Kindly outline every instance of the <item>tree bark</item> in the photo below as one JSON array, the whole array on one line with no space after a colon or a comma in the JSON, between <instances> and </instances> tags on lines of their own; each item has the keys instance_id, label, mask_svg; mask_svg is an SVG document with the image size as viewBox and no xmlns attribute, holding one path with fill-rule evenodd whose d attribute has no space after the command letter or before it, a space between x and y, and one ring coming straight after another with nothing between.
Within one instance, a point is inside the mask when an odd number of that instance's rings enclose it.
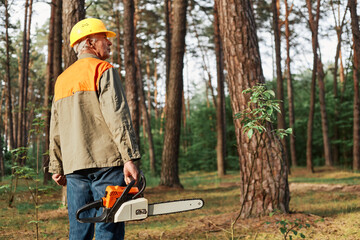
<instances>
[{"instance_id":1,"label":"tree bark","mask_svg":"<svg viewBox=\"0 0 360 240\"><path fill-rule=\"evenodd\" d=\"M165 128L164 145L162 155L162 164L160 185L163 185L171 187L182 187L180 183L178 167L178 162L180 138L181 118L183 83L183 61L185 49L186 24L187 0L174 0L173 4L174 12L174 16L173 29L171 43L171 55L170 72L169 85L167 88L166 117Z\"/></svg>"},{"instance_id":2,"label":"tree bark","mask_svg":"<svg viewBox=\"0 0 360 240\"><path fill-rule=\"evenodd\" d=\"M62 72L63 71L62 66L62 39L63 41L62 34L63 29L62 12L62 1L64 0L56 0L56 14L54 26L54 51L53 58L54 56L53 65L53 80L51 83L51 94L53 94L54 87L55 83L55 81L57 78Z\"/></svg>"},{"instance_id":3,"label":"tree bark","mask_svg":"<svg viewBox=\"0 0 360 240\"><path fill-rule=\"evenodd\" d=\"M30 40L31 42L30 36L31 30L32 12L33 0L30 0L29 5L28 13L29 15L27 31L26 36L26 55L25 60L26 58L25 70L24 87L23 92L24 90L23 97L23 104L24 110L23 108L22 124L22 128L19 128L23 130L22 137L22 145L20 146L27 146L29 142L28 137L29 122L28 120L32 118L28 118L27 113L28 94L29 84L29 76L30 54ZM22 165L25 165L26 159L28 158L23 158Z\"/></svg>"},{"instance_id":4,"label":"tree bark","mask_svg":"<svg viewBox=\"0 0 360 240\"><path fill-rule=\"evenodd\" d=\"M354 60L353 67L354 94L353 118L353 170L360 170L360 111L359 87L360 69L359 71L360 64L359 66L360 56L360 38L359 21L357 13L357 0L349 0L348 5L350 9L351 15L351 26L353 37Z\"/></svg>"},{"instance_id":5,"label":"tree bark","mask_svg":"<svg viewBox=\"0 0 360 240\"><path fill-rule=\"evenodd\" d=\"M116 0L114 8L116 9L114 13L115 17L116 35L116 62L119 66L118 70L121 82L123 82L123 78L121 72L122 66L121 47L121 28L120 19L121 17L119 9L120 1L121 0Z\"/></svg>"},{"instance_id":6,"label":"tree bark","mask_svg":"<svg viewBox=\"0 0 360 240\"><path fill-rule=\"evenodd\" d=\"M134 4L134 0L124 0L124 59L126 75L125 74L126 96L130 111L133 126L136 136L137 142L140 143L139 139L139 115L137 82L136 79L136 73L134 41L134 10L135 12Z\"/></svg>"},{"instance_id":7,"label":"tree bark","mask_svg":"<svg viewBox=\"0 0 360 240\"><path fill-rule=\"evenodd\" d=\"M220 32L219 27L219 20L216 2L214 5L214 38L216 59L217 73L217 95L216 99L217 103L216 105L217 133L217 144L216 148L217 156L217 169L218 177L223 177L226 173L225 159L226 153L226 124L225 103L224 84L225 80L224 71L224 65L223 50L221 42Z\"/></svg>"},{"instance_id":8,"label":"tree bark","mask_svg":"<svg viewBox=\"0 0 360 240\"><path fill-rule=\"evenodd\" d=\"M5 41L6 51L5 72L6 94L6 100L5 102L6 106L7 126L8 132L6 133L9 139L9 144L11 149L13 149L16 147L14 141L13 115L12 114L12 96L11 83L10 62L10 43L8 30L9 28L9 10L8 1L6 0L4 1L5 9Z\"/></svg>"},{"instance_id":9,"label":"tree bark","mask_svg":"<svg viewBox=\"0 0 360 240\"><path fill-rule=\"evenodd\" d=\"M52 86L51 82L53 81L54 75L53 73L54 69L53 65L54 59L53 55L54 51L54 32L56 12L56 0L52 0L51 5L51 11L49 28L48 43L48 54L47 58L46 77L45 81L44 104L44 110L43 115L45 119L44 133L45 135L44 148L44 152L48 152L49 148L49 134L50 130L51 102L50 96L52 96ZM49 160L49 155L45 154L43 157L43 163L44 171L43 184L47 184L50 179L50 173L48 172Z\"/></svg>"},{"instance_id":10,"label":"tree bark","mask_svg":"<svg viewBox=\"0 0 360 240\"><path fill-rule=\"evenodd\" d=\"M171 42L172 36L171 29L171 25L170 21L171 17L171 12L172 0L164 0L164 4L165 24L165 54L166 74L166 93L168 88L169 83L170 71L171 51Z\"/></svg>"},{"instance_id":11,"label":"tree bark","mask_svg":"<svg viewBox=\"0 0 360 240\"><path fill-rule=\"evenodd\" d=\"M309 14L309 19L310 29L312 33L313 53L314 55L313 78L316 82L316 76L318 81L319 87L319 96L321 115L321 119L323 139L323 143L325 159L325 166L332 166L333 164L331 150L330 142L328 134L328 127L326 110L325 97L325 91L324 78L325 76L323 72L321 60L318 56L317 51L319 47L318 38L318 28L320 16L320 0L317 0L316 15L315 20L312 11L312 5L311 1L307 0L307 6ZM310 121L310 114L312 114L312 119L314 114L313 112L309 114L309 122L313 123L313 120ZM315 85L314 87L314 93L312 90L311 95L315 95ZM314 109L315 100L311 105ZM311 135L313 134L309 132L307 133ZM311 155L311 151L307 154ZM313 100L312 97L314 96L311 96L311 100ZM308 123L308 128L310 127ZM308 138L310 137L308 134Z\"/></svg>"},{"instance_id":12,"label":"tree bark","mask_svg":"<svg viewBox=\"0 0 360 240\"><path fill-rule=\"evenodd\" d=\"M139 55L138 46L138 41L136 37L136 30L135 31L134 38L135 42L134 47L135 45L134 51L135 49L135 62L137 71L136 72L137 87L139 96L139 101L144 123L145 131L146 131L149 148L149 152L150 170L153 175L155 175L156 168L155 167L156 159L155 161L155 156L153 139L152 135L150 117L147 110L145 100L145 95L143 82L142 78L141 67L141 63ZM134 29L136 29L137 24L138 19L139 21L138 7L138 3L136 3L136 7L134 25ZM150 107L150 101L149 103L149 109Z\"/></svg>"},{"instance_id":13,"label":"tree bark","mask_svg":"<svg viewBox=\"0 0 360 240\"><path fill-rule=\"evenodd\" d=\"M85 0L64 0L63 3L62 7L63 11L62 19L63 25L63 42L64 46L63 50L64 68L65 69L66 69L73 63L77 60L77 56L73 50L70 46L70 33L72 28L76 23L85 18Z\"/></svg>"},{"instance_id":14,"label":"tree bark","mask_svg":"<svg viewBox=\"0 0 360 240\"><path fill-rule=\"evenodd\" d=\"M29 0L26 0L25 5L24 29L23 34L23 44L22 53L21 70L21 74L19 78L19 95L18 99L19 99L18 121L17 123L18 129L16 139L17 137L17 147L25 146L23 144L23 133L24 128L23 126L23 122L25 107L25 103L26 103L24 94L25 90L25 81L27 69L27 58L28 54L27 53L28 49L27 38L28 17L29 13L28 8L29 10Z\"/></svg>"},{"instance_id":15,"label":"tree bark","mask_svg":"<svg viewBox=\"0 0 360 240\"><path fill-rule=\"evenodd\" d=\"M293 86L291 74L291 69L290 46L290 36L289 19L289 15L292 10L292 5L289 10L289 7L287 1L287 0L284 1L285 5L285 12L286 10L285 19L285 26L286 48L286 56L287 54L286 62L286 68L287 90L288 97L289 111L289 127L292 128L292 133L290 136L290 153L292 166L295 167L297 166L296 150L295 129L295 116L294 105Z\"/></svg>"},{"instance_id":16,"label":"tree bark","mask_svg":"<svg viewBox=\"0 0 360 240\"><path fill-rule=\"evenodd\" d=\"M325 75L323 71L323 67L320 57L318 60L318 74L319 94L320 107L321 115L321 120L322 128L323 140L325 159L325 165L328 166L332 166L333 164L331 150L331 146L329 137L328 132L328 123L326 110L325 95L325 85L324 81Z\"/></svg>"},{"instance_id":17,"label":"tree bark","mask_svg":"<svg viewBox=\"0 0 360 240\"><path fill-rule=\"evenodd\" d=\"M250 140L246 134L242 134L242 126L240 120L234 120L240 167L241 180L240 185L240 190L241 194L240 201L242 206L240 215L243 217L266 215L276 209L286 213L289 212L289 201L288 172L281 147L281 143L271 131L273 127L269 124L266 125L267 133L259 135L257 132ZM259 50L258 39L256 33L256 27L251 0L238 1L216 0L219 14L220 26L226 66L228 73L227 78L228 82L233 113L238 113L247 108L247 104L249 101L249 96L242 94L242 91L264 81Z\"/></svg>"},{"instance_id":18,"label":"tree bark","mask_svg":"<svg viewBox=\"0 0 360 240\"><path fill-rule=\"evenodd\" d=\"M335 23L335 28L338 42L337 43L336 52L334 61L333 82L333 92L335 100L334 121L335 122L333 130L334 130L334 134L333 139L334 141L339 140L340 134L339 126L337 124L339 112L339 105L341 105L341 98L339 98L338 89L338 79L339 61L340 58L340 83L342 84L343 80L344 70L342 65L341 50L342 40L342 36L343 28L345 24L345 18L348 8L346 7L341 23L340 20L340 1L339 4L339 15L337 20L336 16L333 1L330 1L330 3L334 17ZM332 151L333 160L335 165L339 164L340 145L336 143L333 143Z\"/></svg>"},{"instance_id":19,"label":"tree bark","mask_svg":"<svg viewBox=\"0 0 360 240\"><path fill-rule=\"evenodd\" d=\"M277 89L276 94L277 98L279 102L280 113L277 113L277 129L286 129L285 118L284 98L283 81L281 63L281 34L279 21L280 9L280 0L272 0L273 25L274 35L275 48L276 68ZM284 153L286 159L285 160L288 166L288 170L290 170L289 166L290 166L287 149L286 138L282 138L281 141Z\"/></svg>"},{"instance_id":20,"label":"tree bark","mask_svg":"<svg viewBox=\"0 0 360 240\"><path fill-rule=\"evenodd\" d=\"M318 56L317 52L318 44L318 24L319 18L320 0L317 0L317 14L315 20L312 11L312 4L311 0L306 0L307 7L309 15L309 24L312 35L313 62L312 78L311 82L310 103L309 117L308 121L307 130L307 146L306 151L307 165L307 169L313 173L312 150L312 144L313 124L315 108L315 102L316 98L315 94L316 88L317 66L317 62Z\"/></svg>"}]
</instances>

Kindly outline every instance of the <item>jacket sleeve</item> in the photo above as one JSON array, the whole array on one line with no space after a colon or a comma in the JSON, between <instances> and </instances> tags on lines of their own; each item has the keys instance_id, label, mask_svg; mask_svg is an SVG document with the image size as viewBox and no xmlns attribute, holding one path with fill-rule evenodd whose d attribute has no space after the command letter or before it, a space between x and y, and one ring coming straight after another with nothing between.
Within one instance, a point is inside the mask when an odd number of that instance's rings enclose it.
<instances>
[{"instance_id":1,"label":"jacket sleeve","mask_svg":"<svg viewBox=\"0 0 360 240\"><path fill-rule=\"evenodd\" d=\"M50 156L49 165L49 172L52 173L64 174L63 168L62 161L62 157L60 143L60 137L58 123L58 118L57 113L55 108L55 104L53 104L51 111L50 132L49 141L50 139L49 150L49 158Z\"/></svg>"},{"instance_id":2,"label":"jacket sleeve","mask_svg":"<svg viewBox=\"0 0 360 240\"><path fill-rule=\"evenodd\" d=\"M109 129L113 136L113 138L121 155L123 162L124 163L130 160L137 160L141 157L138 145L136 140L135 133L133 128L129 109L117 70L113 68L110 68L104 72L100 78L98 88L100 108L105 121Z\"/></svg>"}]
</instances>

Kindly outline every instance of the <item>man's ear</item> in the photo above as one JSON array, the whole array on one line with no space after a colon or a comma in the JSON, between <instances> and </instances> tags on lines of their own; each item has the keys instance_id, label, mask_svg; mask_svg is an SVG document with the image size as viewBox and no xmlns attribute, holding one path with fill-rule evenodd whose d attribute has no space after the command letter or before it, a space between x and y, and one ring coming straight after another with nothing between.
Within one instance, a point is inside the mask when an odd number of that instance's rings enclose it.
<instances>
[{"instance_id":1,"label":"man's ear","mask_svg":"<svg viewBox=\"0 0 360 240\"><path fill-rule=\"evenodd\" d=\"M91 39L89 38L87 38L86 41L87 46L92 47L93 49L94 45Z\"/></svg>"}]
</instances>

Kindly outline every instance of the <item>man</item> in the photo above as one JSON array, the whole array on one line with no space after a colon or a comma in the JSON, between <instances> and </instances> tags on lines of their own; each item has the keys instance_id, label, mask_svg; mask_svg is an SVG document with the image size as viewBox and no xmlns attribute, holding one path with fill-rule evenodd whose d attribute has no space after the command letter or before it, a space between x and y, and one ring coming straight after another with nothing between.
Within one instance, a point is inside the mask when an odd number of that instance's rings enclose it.
<instances>
[{"instance_id":1,"label":"man","mask_svg":"<svg viewBox=\"0 0 360 240\"><path fill-rule=\"evenodd\" d=\"M132 180L138 180L139 171L133 162L141 158L131 121L128 107L117 70L110 64L104 60L110 56L110 49L111 43L107 37L115 37L115 33L107 30L101 20L90 18L78 22L73 28L70 34L70 45L78 55L78 60L61 74L56 81L54 98L52 108L50 131L50 155L49 172L53 173L52 179L59 185L67 187L68 212L70 225L69 239L92 239L95 231L95 239L124 239L124 223L99 223L95 225L90 223L79 223L76 219L76 211L82 206L104 196L106 186L111 185L122 185L127 184ZM80 217L91 217L95 215L101 215L101 209L92 211Z\"/></svg>"}]
</instances>

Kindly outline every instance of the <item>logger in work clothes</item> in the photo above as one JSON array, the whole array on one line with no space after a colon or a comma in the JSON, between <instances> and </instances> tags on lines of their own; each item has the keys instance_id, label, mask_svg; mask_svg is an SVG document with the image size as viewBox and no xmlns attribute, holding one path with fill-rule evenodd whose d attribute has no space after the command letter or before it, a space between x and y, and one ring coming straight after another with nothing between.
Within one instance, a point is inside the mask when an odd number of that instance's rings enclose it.
<instances>
[{"instance_id":1,"label":"logger in work clothes","mask_svg":"<svg viewBox=\"0 0 360 240\"><path fill-rule=\"evenodd\" d=\"M99 199L104 196L106 187L110 185L121 185L128 184L132 180L138 180L139 172L134 162L140 159L139 149L130 117L130 113L117 70L110 64L104 60L110 56L110 49L111 43L107 38L116 36L115 32L108 31L101 20L90 18L78 22L72 29L70 36L71 45L77 54L78 60L61 74L56 80L54 98L51 113L50 136L50 155L49 172L53 173L52 178L58 185L67 186L67 192L68 212L70 225L69 238L78 240L83 239L92 239L95 231L95 239L124 239L124 223L79 223L76 219L76 211L85 204ZM96 209L83 213L82 217L92 217L101 215L101 207L96 214Z\"/></svg>"}]
</instances>

